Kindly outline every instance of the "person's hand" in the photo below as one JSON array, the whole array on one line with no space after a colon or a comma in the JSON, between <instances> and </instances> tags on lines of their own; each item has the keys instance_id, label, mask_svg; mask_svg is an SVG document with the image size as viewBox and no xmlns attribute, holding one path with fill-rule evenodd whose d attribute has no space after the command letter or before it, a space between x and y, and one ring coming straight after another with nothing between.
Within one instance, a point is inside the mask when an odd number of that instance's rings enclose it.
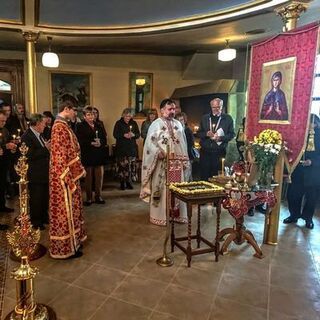
<instances>
[{"instance_id":1,"label":"person's hand","mask_svg":"<svg viewBox=\"0 0 320 320\"><path fill-rule=\"evenodd\" d=\"M208 131L207 134L208 137L213 138L214 137L214 133L212 131Z\"/></svg>"},{"instance_id":2,"label":"person's hand","mask_svg":"<svg viewBox=\"0 0 320 320\"><path fill-rule=\"evenodd\" d=\"M164 151L161 150L158 155L158 158L159 160L163 160L164 159L166 155Z\"/></svg>"},{"instance_id":3,"label":"person's hand","mask_svg":"<svg viewBox=\"0 0 320 320\"><path fill-rule=\"evenodd\" d=\"M131 139L131 136L129 132L127 133L125 133L124 136L126 139Z\"/></svg>"},{"instance_id":4,"label":"person's hand","mask_svg":"<svg viewBox=\"0 0 320 320\"><path fill-rule=\"evenodd\" d=\"M280 116L282 112L281 112L279 104L277 104L275 108L275 112L277 112Z\"/></svg>"},{"instance_id":5,"label":"person's hand","mask_svg":"<svg viewBox=\"0 0 320 320\"><path fill-rule=\"evenodd\" d=\"M49 140L45 142L45 146L50 152L51 148L51 141Z\"/></svg>"},{"instance_id":6,"label":"person's hand","mask_svg":"<svg viewBox=\"0 0 320 320\"><path fill-rule=\"evenodd\" d=\"M213 137L213 140L216 141L220 141L221 139L221 138L216 132Z\"/></svg>"},{"instance_id":7,"label":"person's hand","mask_svg":"<svg viewBox=\"0 0 320 320\"><path fill-rule=\"evenodd\" d=\"M11 151L14 150L15 151L17 147L17 145L16 144L12 142L8 142L6 145L6 149Z\"/></svg>"},{"instance_id":8,"label":"person's hand","mask_svg":"<svg viewBox=\"0 0 320 320\"><path fill-rule=\"evenodd\" d=\"M136 135L131 131L128 133L131 139L133 137Z\"/></svg>"},{"instance_id":9,"label":"person's hand","mask_svg":"<svg viewBox=\"0 0 320 320\"><path fill-rule=\"evenodd\" d=\"M303 161L301 161L302 165L302 166L307 167L311 166L312 165L312 161L309 159Z\"/></svg>"}]
</instances>

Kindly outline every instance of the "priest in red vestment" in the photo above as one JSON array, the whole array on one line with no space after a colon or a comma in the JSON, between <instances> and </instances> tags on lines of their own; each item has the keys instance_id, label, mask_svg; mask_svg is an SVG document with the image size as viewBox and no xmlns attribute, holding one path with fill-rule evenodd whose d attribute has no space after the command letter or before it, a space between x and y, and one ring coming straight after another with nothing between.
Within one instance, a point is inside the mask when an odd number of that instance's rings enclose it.
<instances>
[{"instance_id":1,"label":"priest in red vestment","mask_svg":"<svg viewBox=\"0 0 320 320\"><path fill-rule=\"evenodd\" d=\"M82 197L79 178L85 176L86 172L80 161L80 149L78 141L75 135L68 124L68 120L74 116L75 110L73 104L69 101L65 101L59 107L59 113L53 125L51 139L50 178L49 184L50 188L49 214L50 224L50 229L49 233L50 245L49 251L52 258L61 259L81 257L82 253L80 250L81 244L86 238L86 234L84 230L84 225L82 201Z\"/></svg>"}]
</instances>

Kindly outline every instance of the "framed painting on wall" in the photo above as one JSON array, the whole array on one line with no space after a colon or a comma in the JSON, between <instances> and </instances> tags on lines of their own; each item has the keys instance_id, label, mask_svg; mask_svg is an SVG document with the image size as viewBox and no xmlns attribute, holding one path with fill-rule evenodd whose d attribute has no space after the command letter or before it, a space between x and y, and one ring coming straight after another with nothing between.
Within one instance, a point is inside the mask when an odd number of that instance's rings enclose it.
<instances>
[{"instance_id":1,"label":"framed painting on wall","mask_svg":"<svg viewBox=\"0 0 320 320\"><path fill-rule=\"evenodd\" d=\"M259 123L291 124L292 105L294 85L296 62L296 57L291 57L289 58L283 59L270 62L264 63L262 67L262 75L260 97L260 112Z\"/></svg>"},{"instance_id":2,"label":"framed painting on wall","mask_svg":"<svg viewBox=\"0 0 320 320\"><path fill-rule=\"evenodd\" d=\"M92 82L90 73L63 72L50 72L50 78L51 100L51 107L53 114L57 114L59 106L63 101L69 100L73 102L75 106L81 109L86 105L91 104L91 94L92 96L91 87L92 89L91 82Z\"/></svg>"},{"instance_id":3,"label":"framed painting on wall","mask_svg":"<svg viewBox=\"0 0 320 320\"><path fill-rule=\"evenodd\" d=\"M129 72L129 105L132 109L136 117L143 117L147 115L147 111L152 108L152 103L153 81L153 74L151 73Z\"/></svg>"}]
</instances>

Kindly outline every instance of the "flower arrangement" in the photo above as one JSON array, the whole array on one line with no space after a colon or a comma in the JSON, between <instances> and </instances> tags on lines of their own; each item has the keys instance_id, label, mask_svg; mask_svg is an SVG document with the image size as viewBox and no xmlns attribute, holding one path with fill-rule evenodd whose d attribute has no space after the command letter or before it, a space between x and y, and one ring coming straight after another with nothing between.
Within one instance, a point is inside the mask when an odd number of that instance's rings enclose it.
<instances>
[{"instance_id":1,"label":"flower arrangement","mask_svg":"<svg viewBox=\"0 0 320 320\"><path fill-rule=\"evenodd\" d=\"M236 174L241 175L245 173L246 171L245 162L241 161L236 161L238 162L234 162L232 166L232 171Z\"/></svg>"},{"instance_id":2,"label":"flower arrangement","mask_svg":"<svg viewBox=\"0 0 320 320\"><path fill-rule=\"evenodd\" d=\"M260 179L260 184L265 186L269 184L269 176L272 175L275 164L282 147L282 138L281 133L275 130L267 129L259 133L258 137L254 137L254 141L252 145L254 153L255 160L257 164L259 169Z\"/></svg>"}]
</instances>

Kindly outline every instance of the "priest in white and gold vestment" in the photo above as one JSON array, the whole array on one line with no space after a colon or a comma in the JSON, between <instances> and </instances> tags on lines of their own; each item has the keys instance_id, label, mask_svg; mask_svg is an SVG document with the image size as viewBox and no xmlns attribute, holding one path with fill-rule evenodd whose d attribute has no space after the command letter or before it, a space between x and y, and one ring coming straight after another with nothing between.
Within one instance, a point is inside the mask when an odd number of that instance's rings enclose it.
<instances>
[{"instance_id":1,"label":"priest in white and gold vestment","mask_svg":"<svg viewBox=\"0 0 320 320\"><path fill-rule=\"evenodd\" d=\"M174 119L175 113L175 104L171 99L166 99L161 102L160 107L161 117L153 121L148 131L144 146L142 166L142 178L140 198L144 201L150 203L150 222L157 225L166 225L166 166L166 156L167 146L169 144L170 156L173 160L169 160L169 182L178 182L187 181L191 172L187 149L187 144L184 130L180 122ZM173 208L171 208L171 213L175 220L179 222L187 222L186 208L184 204L177 202Z\"/></svg>"}]
</instances>

